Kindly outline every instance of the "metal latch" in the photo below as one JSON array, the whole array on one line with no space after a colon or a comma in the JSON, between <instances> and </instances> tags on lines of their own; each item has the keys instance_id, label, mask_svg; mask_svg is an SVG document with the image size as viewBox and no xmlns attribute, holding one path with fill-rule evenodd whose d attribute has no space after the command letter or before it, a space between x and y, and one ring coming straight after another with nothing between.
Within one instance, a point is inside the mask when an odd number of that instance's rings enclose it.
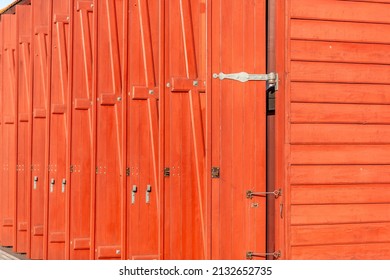
<instances>
[{"instance_id":1,"label":"metal latch","mask_svg":"<svg viewBox=\"0 0 390 280\"><path fill-rule=\"evenodd\" d=\"M136 194L137 190L137 186L135 185L133 185L132 192L132 204L136 203L135 202Z\"/></svg>"},{"instance_id":2,"label":"metal latch","mask_svg":"<svg viewBox=\"0 0 390 280\"><path fill-rule=\"evenodd\" d=\"M50 188L50 189L51 194L54 190L55 179L53 178L51 179Z\"/></svg>"},{"instance_id":3,"label":"metal latch","mask_svg":"<svg viewBox=\"0 0 390 280\"><path fill-rule=\"evenodd\" d=\"M214 178L220 178L220 167L212 167L211 172L211 177Z\"/></svg>"},{"instance_id":4,"label":"metal latch","mask_svg":"<svg viewBox=\"0 0 390 280\"><path fill-rule=\"evenodd\" d=\"M272 72L268 74L249 74L245 72L234 73L226 74L222 72L218 73L220 74L215 73L213 74L213 78L215 79L219 78L221 80L227 79L234 80L241 82L256 81L267 81L268 83L268 87L274 86L276 91L277 89L278 91L278 74L273 72Z\"/></svg>"},{"instance_id":5,"label":"metal latch","mask_svg":"<svg viewBox=\"0 0 390 280\"><path fill-rule=\"evenodd\" d=\"M276 199L277 198L282 195L282 191L281 189L270 192L253 192L250 190L249 189L246 193L246 196L248 199L252 199L254 195L255 196L259 196L274 195Z\"/></svg>"},{"instance_id":6,"label":"metal latch","mask_svg":"<svg viewBox=\"0 0 390 280\"><path fill-rule=\"evenodd\" d=\"M67 179L63 178L62 183L62 193L64 193L65 192L66 180Z\"/></svg>"},{"instance_id":7,"label":"metal latch","mask_svg":"<svg viewBox=\"0 0 390 280\"><path fill-rule=\"evenodd\" d=\"M37 188L38 176L34 176L33 189L36 190Z\"/></svg>"},{"instance_id":8,"label":"metal latch","mask_svg":"<svg viewBox=\"0 0 390 280\"><path fill-rule=\"evenodd\" d=\"M280 258L281 256L281 251L275 251L277 252L269 253L263 253L247 252L246 254L246 258L249 259L253 259L253 257L263 257L272 256L276 259Z\"/></svg>"},{"instance_id":9,"label":"metal latch","mask_svg":"<svg viewBox=\"0 0 390 280\"><path fill-rule=\"evenodd\" d=\"M150 197L151 189L151 185L147 185L146 192L146 202L147 204L150 203Z\"/></svg>"}]
</instances>

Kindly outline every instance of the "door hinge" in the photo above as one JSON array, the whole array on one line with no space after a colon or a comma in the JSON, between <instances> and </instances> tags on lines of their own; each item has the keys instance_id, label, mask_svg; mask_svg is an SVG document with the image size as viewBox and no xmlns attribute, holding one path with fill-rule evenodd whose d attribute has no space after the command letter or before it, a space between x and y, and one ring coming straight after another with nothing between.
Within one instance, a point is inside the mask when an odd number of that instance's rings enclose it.
<instances>
[{"instance_id":1,"label":"door hinge","mask_svg":"<svg viewBox=\"0 0 390 280\"><path fill-rule=\"evenodd\" d=\"M266 74L249 74L246 72L232 73L226 74L222 72L218 73L220 74L215 73L213 74L213 78L222 80L226 79L235 80L240 82L257 81L266 81L268 84L267 88L272 87L274 87L276 91L277 89L278 91L278 74L274 72L273 72Z\"/></svg>"},{"instance_id":2,"label":"door hinge","mask_svg":"<svg viewBox=\"0 0 390 280\"><path fill-rule=\"evenodd\" d=\"M169 177L170 175L170 169L171 168L167 167L165 168L164 169L164 177Z\"/></svg>"},{"instance_id":3,"label":"door hinge","mask_svg":"<svg viewBox=\"0 0 390 280\"><path fill-rule=\"evenodd\" d=\"M74 171L74 165L70 165L70 173L73 173Z\"/></svg>"},{"instance_id":4,"label":"door hinge","mask_svg":"<svg viewBox=\"0 0 390 280\"><path fill-rule=\"evenodd\" d=\"M126 176L130 176L130 167L127 167L126 170Z\"/></svg>"},{"instance_id":5,"label":"door hinge","mask_svg":"<svg viewBox=\"0 0 390 280\"><path fill-rule=\"evenodd\" d=\"M214 178L220 178L220 167L212 167L211 172L211 177Z\"/></svg>"},{"instance_id":6,"label":"door hinge","mask_svg":"<svg viewBox=\"0 0 390 280\"><path fill-rule=\"evenodd\" d=\"M270 253L260 253L252 252L250 251L246 253L246 258L249 259L253 259L253 257L263 257L272 256L276 259L280 258L281 256L281 251L280 250Z\"/></svg>"}]
</instances>

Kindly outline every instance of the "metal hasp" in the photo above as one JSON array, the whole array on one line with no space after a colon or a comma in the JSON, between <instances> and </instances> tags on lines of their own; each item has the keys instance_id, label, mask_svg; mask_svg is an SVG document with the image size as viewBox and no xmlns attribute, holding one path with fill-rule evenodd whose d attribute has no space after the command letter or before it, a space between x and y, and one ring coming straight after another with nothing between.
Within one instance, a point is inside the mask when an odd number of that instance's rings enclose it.
<instances>
[{"instance_id":1,"label":"metal hasp","mask_svg":"<svg viewBox=\"0 0 390 280\"><path fill-rule=\"evenodd\" d=\"M51 179L50 188L50 192L53 192L54 190L55 179L53 178Z\"/></svg>"},{"instance_id":2,"label":"metal hasp","mask_svg":"<svg viewBox=\"0 0 390 280\"><path fill-rule=\"evenodd\" d=\"M147 185L146 192L146 203L149 204L150 202L151 185Z\"/></svg>"},{"instance_id":3,"label":"metal hasp","mask_svg":"<svg viewBox=\"0 0 390 280\"><path fill-rule=\"evenodd\" d=\"M65 192L66 180L67 179L63 178L62 183L62 193L64 193Z\"/></svg>"},{"instance_id":4,"label":"metal hasp","mask_svg":"<svg viewBox=\"0 0 390 280\"><path fill-rule=\"evenodd\" d=\"M246 253L246 258L249 259L253 259L253 257L263 257L272 256L276 259L280 258L281 256L281 251L277 251L272 253L261 253L251 252L251 251Z\"/></svg>"},{"instance_id":5,"label":"metal hasp","mask_svg":"<svg viewBox=\"0 0 390 280\"><path fill-rule=\"evenodd\" d=\"M267 81L268 83L268 88L274 86L276 91L277 89L278 91L278 74L273 72L272 72L268 74L249 74L245 72L234 73L226 74L222 72L218 73L220 74L215 73L213 74L213 78L215 79L219 78L221 80L227 79L234 80L242 82L255 81Z\"/></svg>"},{"instance_id":6,"label":"metal hasp","mask_svg":"<svg viewBox=\"0 0 390 280\"><path fill-rule=\"evenodd\" d=\"M136 194L137 190L137 186L135 185L133 185L132 192L132 204L136 203L135 202Z\"/></svg>"},{"instance_id":7,"label":"metal hasp","mask_svg":"<svg viewBox=\"0 0 390 280\"><path fill-rule=\"evenodd\" d=\"M274 195L276 199L277 198L282 195L282 191L283 190L279 189L272 192L253 192L250 190L249 189L246 193L246 197L249 199L252 199L254 195L255 196L259 196Z\"/></svg>"},{"instance_id":8,"label":"metal hasp","mask_svg":"<svg viewBox=\"0 0 390 280\"><path fill-rule=\"evenodd\" d=\"M37 188L38 176L34 176L33 189L36 190Z\"/></svg>"}]
</instances>

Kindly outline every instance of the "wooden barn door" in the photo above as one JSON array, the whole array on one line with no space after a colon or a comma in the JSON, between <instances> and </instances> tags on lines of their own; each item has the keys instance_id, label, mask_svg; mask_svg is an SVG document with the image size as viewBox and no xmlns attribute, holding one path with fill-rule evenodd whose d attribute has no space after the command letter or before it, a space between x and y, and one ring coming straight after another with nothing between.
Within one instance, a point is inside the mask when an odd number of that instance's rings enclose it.
<instances>
[{"instance_id":1,"label":"wooden barn door","mask_svg":"<svg viewBox=\"0 0 390 280\"><path fill-rule=\"evenodd\" d=\"M65 216L66 196L68 189L68 181L69 161L68 157L70 144L69 133L69 86L68 80L69 50L69 39L70 8L69 1L53 1L52 12L52 29L51 84L50 133L49 163L48 167L49 177L48 216L47 224L48 236L48 259L63 259L66 257L65 250L66 232L65 225Z\"/></svg>"},{"instance_id":2,"label":"wooden barn door","mask_svg":"<svg viewBox=\"0 0 390 280\"><path fill-rule=\"evenodd\" d=\"M2 94L3 128L1 154L3 158L3 170L0 195L2 202L2 211L1 229L0 233L3 246L15 246L15 241L14 230L16 226L15 215L14 217L15 209L16 175L16 168L17 161L16 157L17 153L16 141L17 129L15 122L17 115L16 73L17 69L16 52L16 16L7 14L2 16L3 38L3 81Z\"/></svg>"},{"instance_id":3,"label":"wooden barn door","mask_svg":"<svg viewBox=\"0 0 390 280\"><path fill-rule=\"evenodd\" d=\"M122 257L121 236L121 204L122 186L124 178L123 153L123 98L125 80L123 76L124 64L124 24L126 16L126 0L97 0L98 18L97 32L98 36L97 55L97 77L96 81L97 97L96 120L96 154L95 225L95 259L116 259Z\"/></svg>"},{"instance_id":4,"label":"wooden barn door","mask_svg":"<svg viewBox=\"0 0 390 280\"><path fill-rule=\"evenodd\" d=\"M29 6L25 5L18 5L16 9L18 35L17 36L18 44L17 48L18 54L18 66L17 85L18 98L17 143L17 164L16 168L17 174L16 197L17 204L16 207L16 219L17 223L16 232L16 248L14 248L16 252L24 252L29 255L29 223L30 201L29 197L30 189L30 172L29 168L31 160L31 102L32 98L31 89L31 54L30 50L31 46L31 10Z\"/></svg>"},{"instance_id":5,"label":"wooden barn door","mask_svg":"<svg viewBox=\"0 0 390 280\"><path fill-rule=\"evenodd\" d=\"M133 0L130 5L129 40L129 96L127 109L128 127L127 141L128 145L127 170L127 204L128 226L127 230L128 244L128 259L158 259L158 197L160 189L158 184L159 176L159 152L158 148L159 140L159 114L158 107L159 91L158 86L159 32L159 1L151 0Z\"/></svg>"},{"instance_id":6,"label":"wooden barn door","mask_svg":"<svg viewBox=\"0 0 390 280\"><path fill-rule=\"evenodd\" d=\"M164 219L164 259L227 259L266 258L266 193L266 100L266 82L255 76L243 74L224 76L221 72L228 74L244 72L251 74L265 74L266 56L266 6L264 0L248 1L206 1L172 0L166 2L165 13L166 83L164 99L165 106Z\"/></svg>"},{"instance_id":7,"label":"wooden barn door","mask_svg":"<svg viewBox=\"0 0 390 280\"><path fill-rule=\"evenodd\" d=\"M205 169L205 96L206 62L206 18L205 1L199 0L194 1L186 0L171 0L165 2L166 46L165 71L166 75L165 100L165 135L164 198L165 202L164 209L165 213L164 218L164 259L206 259L207 244L206 221L206 203L205 194L206 190Z\"/></svg>"},{"instance_id":8,"label":"wooden barn door","mask_svg":"<svg viewBox=\"0 0 390 280\"><path fill-rule=\"evenodd\" d=\"M93 107L95 96L93 90L94 88L93 83L92 70L95 64L94 55L95 51L93 43L94 39L93 31L95 26L94 19L94 12L95 1L89 0L73 0L72 23L72 49L82 51L74 51L72 54L71 66L72 72L70 76L72 80L71 85L72 102L71 141L70 183L72 187L69 190L70 194L69 211L69 232L70 244L69 257L72 259L86 259L93 258L94 252L91 252L91 201L91 196L93 191L95 171L94 160L95 151L94 142L95 132L94 105Z\"/></svg>"},{"instance_id":9,"label":"wooden barn door","mask_svg":"<svg viewBox=\"0 0 390 280\"><path fill-rule=\"evenodd\" d=\"M235 0L226 1L222 0L211 1L211 27L209 31L209 42L211 49L211 75L213 75L210 90L212 107L211 116L212 162L213 172L211 189L212 195L212 259L225 259L266 258L265 238L266 226L266 195L262 193L266 191L266 82L251 80L256 78L245 74L223 75L244 72L251 74L265 74L266 68L266 6L264 0L247 1Z\"/></svg>"},{"instance_id":10,"label":"wooden barn door","mask_svg":"<svg viewBox=\"0 0 390 280\"><path fill-rule=\"evenodd\" d=\"M32 190L31 195L31 259L38 259L47 258L45 252L47 237L44 231L44 205L46 205L47 191L48 186L47 177L48 172L45 172L48 157L48 131L49 127L48 116L50 97L49 83L50 49L50 30L49 26L51 13L49 2L41 0L35 0L32 6L33 26L32 50L33 56L33 64L32 68L33 72L32 79L32 106L33 110L32 127L32 149L31 172L32 182L30 182Z\"/></svg>"}]
</instances>

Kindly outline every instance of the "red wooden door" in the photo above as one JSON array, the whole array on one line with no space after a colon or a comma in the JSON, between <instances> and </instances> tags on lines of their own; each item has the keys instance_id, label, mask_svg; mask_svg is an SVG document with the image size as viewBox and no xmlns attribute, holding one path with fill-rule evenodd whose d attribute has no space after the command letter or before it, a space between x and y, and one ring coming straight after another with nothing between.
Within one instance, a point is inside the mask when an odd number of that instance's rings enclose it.
<instances>
[{"instance_id":1,"label":"red wooden door","mask_svg":"<svg viewBox=\"0 0 390 280\"><path fill-rule=\"evenodd\" d=\"M266 85L264 81L250 81L243 83L235 80L223 79L225 80L213 79L210 85L212 109L211 122L212 156L212 166L219 168L220 178L212 178L211 192L212 196L212 225L211 238L212 242L211 259L245 259L248 252L257 253L252 258L263 258L266 251L265 240L266 218L266 199L265 195L247 198L246 193L250 191L257 193L266 191L266 149ZM211 70L209 74L247 72L253 74L264 74L266 70L266 50L265 16L266 6L264 0L246 1L235 0L227 1L218 0L211 3L211 29L208 37L211 49Z\"/></svg>"},{"instance_id":2,"label":"red wooden door","mask_svg":"<svg viewBox=\"0 0 390 280\"><path fill-rule=\"evenodd\" d=\"M48 155L48 133L49 124L48 113L50 99L49 82L49 66L50 36L49 27L51 11L49 6L50 2L45 0L32 0L32 32L33 37L32 44L33 64L32 69L33 73L32 84L32 106L33 110L32 127L32 149L31 172L32 179L30 187L32 188L31 197L31 259L40 259L44 258L44 233L44 205L46 205L45 197L47 198L48 185L46 172Z\"/></svg>"},{"instance_id":3,"label":"red wooden door","mask_svg":"<svg viewBox=\"0 0 390 280\"><path fill-rule=\"evenodd\" d=\"M95 145L95 121L94 114L95 110L93 105L95 100L93 70L95 63L95 51L94 47L95 37L93 31L95 27L94 12L95 1L83 0L74 0L72 14L72 34L71 41L72 57L70 67L72 70L70 74L71 82L72 105L71 138L71 155L70 180L69 185L73 186L68 189L70 198L69 207L69 227L70 244L69 255L71 259L88 259L93 258L94 252L91 252L91 246L92 242L91 237L91 216L94 210L91 203L91 197L94 187L95 165L94 167Z\"/></svg>"},{"instance_id":4,"label":"red wooden door","mask_svg":"<svg viewBox=\"0 0 390 280\"><path fill-rule=\"evenodd\" d=\"M159 176L159 128L158 123L159 119L158 104L159 94L158 83L159 77L158 73L159 67L159 2L152 0L133 0L130 5L129 38L129 80L129 94L127 110L128 125L127 134L127 198L126 202L128 218L127 229L128 250L127 259L159 259L158 252L158 221L157 202L160 189L158 184Z\"/></svg>"},{"instance_id":5,"label":"red wooden door","mask_svg":"<svg viewBox=\"0 0 390 280\"><path fill-rule=\"evenodd\" d=\"M31 101L32 97L31 90L31 57L30 53L31 37L31 6L20 5L16 7L17 27L18 32L17 36L18 44L17 48L18 54L18 73L17 77L18 81L17 87L18 97L18 108L17 133L18 137L17 148L18 149L16 170L17 172L16 203L16 246L15 248L16 252L29 252L28 238L30 233L29 226L30 199L28 194L30 190L30 176L29 167L31 163Z\"/></svg>"},{"instance_id":6,"label":"red wooden door","mask_svg":"<svg viewBox=\"0 0 390 280\"><path fill-rule=\"evenodd\" d=\"M3 39L3 89L2 93L3 119L3 142L2 144L3 170L1 194L2 200L2 218L1 222L2 246L14 246L15 242L14 235L16 207L15 203L16 179L16 160L17 150L16 143L16 128L15 119L17 115L16 75L16 16L8 14L2 15Z\"/></svg>"},{"instance_id":7,"label":"red wooden door","mask_svg":"<svg viewBox=\"0 0 390 280\"><path fill-rule=\"evenodd\" d=\"M69 1L58 0L53 2L52 11L52 34L51 78L50 137L49 160L48 170L49 174L48 217L47 223L48 237L48 259L65 259L65 243L66 239L65 218L65 208L66 196L68 188L67 182L69 181L68 174L69 158L68 160L69 148L69 114L68 110L69 106L69 85L68 81L69 49L69 24L70 20L69 5Z\"/></svg>"},{"instance_id":8,"label":"red wooden door","mask_svg":"<svg viewBox=\"0 0 390 280\"><path fill-rule=\"evenodd\" d=\"M166 35L165 33L166 46L165 70L167 84L165 90L165 163L164 221L164 259L205 259L207 252L207 229L205 163L205 91L206 69L206 16L205 1L172 0L166 2L165 11Z\"/></svg>"},{"instance_id":9,"label":"red wooden door","mask_svg":"<svg viewBox=\"0 0 390 280\"><path fill-rule=\"evenodd\" d=\"M127 12L125 8L126 1L122 0L110 1L98 0L98 22L97 31L99 35L99 43L97 47L97 77L96 81L97 99L96 122L96 157L95 216L95 234L94 232L96 250L95 259L110 259L121 258L121 201L122 185L125 179L124 173L123 132L123 102L122 97L126 96L123 85L125 81L123 71L125 64L123 48L125 19Z\"/></svg>"}]
</instances>

